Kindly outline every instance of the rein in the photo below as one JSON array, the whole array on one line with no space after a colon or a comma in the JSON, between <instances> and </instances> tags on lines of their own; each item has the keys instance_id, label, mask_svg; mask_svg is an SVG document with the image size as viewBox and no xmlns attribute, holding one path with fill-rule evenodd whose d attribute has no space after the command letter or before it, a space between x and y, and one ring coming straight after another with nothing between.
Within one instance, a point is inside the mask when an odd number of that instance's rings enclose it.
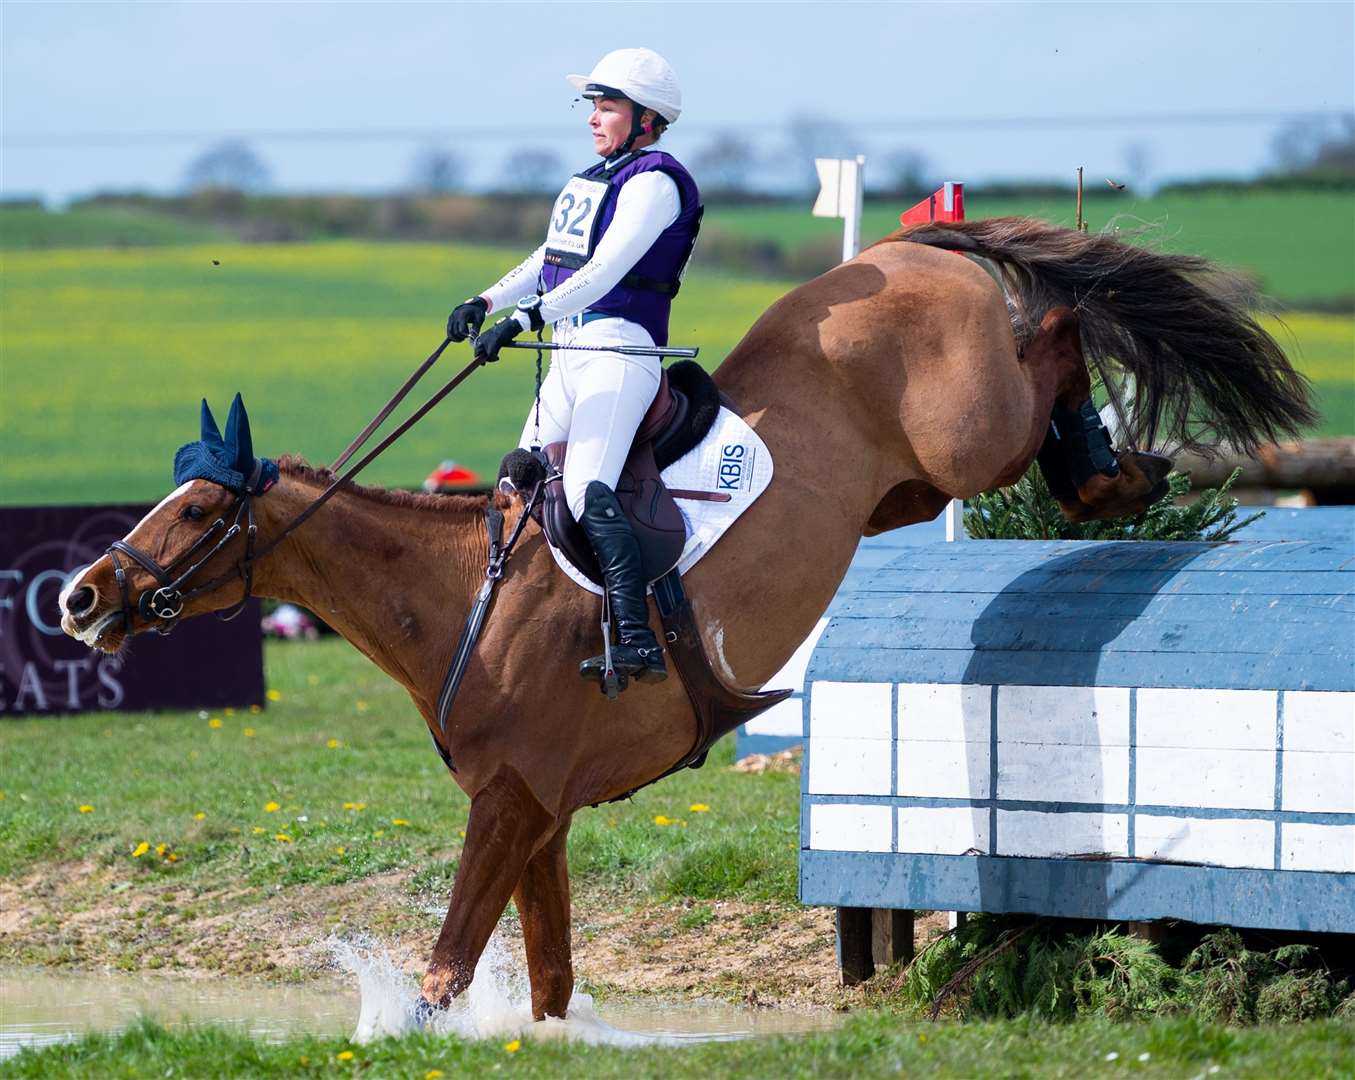
<instances>
[{"instance_id":1,"label":"rein","mask_svg":"<svg viewBox=\"0 0 1355 1080\"><path fill-rule=\"evenodd\" d=\"M217 588L238 576L244 585L243 597L230 613L220 616L225 622L238 616L252 595L253 564L274 550L286 537L310 518L337 492L429 412L486 361L477 357L462 369L382 441L339 476L276 534L256 549L257 532L252 501L263 463L258 462L235 502L192 545L166 566L124 540L115 540L106 551L112 563L120 591L125 630L132 634L134 614L139 614L148 623L159 620L151 629L165 636L174 628L187 600ZM331 471L340 469L363 445L439 358L452 341L448 336L413 373L335 462ZM184 587L243 531L247 539L243 557L227 572L184 592ZM154 576L159 587L143 592L133 603L120 552ZM221 533L220 537L207 553L179 573L179 569ZM232 524L225 524L233 509Z\"/></svg>"}]
</instances>

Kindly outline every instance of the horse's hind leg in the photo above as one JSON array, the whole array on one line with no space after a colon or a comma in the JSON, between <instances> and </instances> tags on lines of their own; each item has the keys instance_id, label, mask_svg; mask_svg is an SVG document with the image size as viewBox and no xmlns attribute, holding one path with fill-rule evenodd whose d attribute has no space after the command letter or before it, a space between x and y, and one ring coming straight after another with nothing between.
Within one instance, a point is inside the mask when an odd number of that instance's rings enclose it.
<instances>
[{"instance_id":1,"label":"horse's hind leg","mask_svg":"<svg viewBox=\"0 0 1355 1080\"><path fill-rule=\"evenodd\" d=\"M479 959L531 857L558 827L555 819L537 800L524 780L513 770L503 766L472 800L464 850L455 880L450 905L422 983L422 996L432 1006L443 1007L470 985Z\"/></svg>"},{"instance_id":2,"label":"horse's hind leg","mask_svg":"<svg viewBox=\"0 0 1355 1080\"><path fill-rule=\"evenodd\" d=\"M1165 457L1133 451L1114 453L1107 433L1091 403L1090 375L1081 348L1076 316L1068 308L1055 308L1045 316L1039 332L1026 349L1027 361L1037 357L1052 363L1058 376L1050 427L1036 460L1065 516L1074 521L1120 518L1139 514L1167 492L1165 477L1172 463Z\"/></svg>"},{"instance_id":3,"label":"horse's hind leg","mask_svg":"<svg viewBox=\"0 0 1355 1080\"><path fill-rule=\"evenodd\" d=\"M573 989L569 886L566 852L566 842L569 826L567 821L528 862L514 895L521 920L531 988L533 1019L541 1020L548 1016L564 1017Z\"/></svg>"}]
</instances>

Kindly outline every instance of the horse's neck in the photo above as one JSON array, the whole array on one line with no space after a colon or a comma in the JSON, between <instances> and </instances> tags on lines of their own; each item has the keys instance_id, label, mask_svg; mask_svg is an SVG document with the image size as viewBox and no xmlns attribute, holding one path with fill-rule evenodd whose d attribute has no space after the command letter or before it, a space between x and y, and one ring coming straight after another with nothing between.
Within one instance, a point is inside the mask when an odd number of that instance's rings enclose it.
<instances>
[{"instance_id":1,"label":"horse's neck","mask_svg":"<svg viewBox=\"0 0 1355 1080\"><path fill-rule=\"evenodd\" d=\"M423 703L437 693L438 667L468 610L482 574L486 540L482 517L469 501L448 502L445 509L395 504L374 496L341 491L256 567L256 591L259 595L297 603L313 611ZM323 488L285 474L279 484L258 502L260 535L267 539L318 495Z\"/></svg>"}]
</instances>

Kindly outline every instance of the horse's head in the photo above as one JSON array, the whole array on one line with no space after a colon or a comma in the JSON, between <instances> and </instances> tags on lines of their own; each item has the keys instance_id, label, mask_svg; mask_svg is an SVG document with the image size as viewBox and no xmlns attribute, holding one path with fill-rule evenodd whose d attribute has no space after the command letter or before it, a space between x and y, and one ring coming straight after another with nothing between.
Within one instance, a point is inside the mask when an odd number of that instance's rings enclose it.
<instances>
[{"instance_id":1,"label":"horse's head","mask_svg":"<svg viewBox=\"0 0 1355 1080\"><path fill-rule=\"evenodd\" d=\"M202 404L200 440L181 447L175 455L174 478L177 487L93 564L72 574L58 599L65 633L100 651L115 652L132 634L151 628L165 634L179 619L240 604L248 597L255 536L252 498L265 492L279 478L276 463L254 457L247 414L238 393L232 404L223 438L205 400Z\"/></svg>"}]
</instances>

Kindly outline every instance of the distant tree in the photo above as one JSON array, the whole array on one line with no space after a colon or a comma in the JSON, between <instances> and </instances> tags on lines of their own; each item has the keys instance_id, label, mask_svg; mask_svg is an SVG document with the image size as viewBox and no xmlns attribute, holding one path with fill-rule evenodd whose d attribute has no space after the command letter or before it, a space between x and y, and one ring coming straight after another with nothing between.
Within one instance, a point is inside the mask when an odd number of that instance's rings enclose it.
<instances>
[{"instance_id":1,"label":"distant tree","mask_svg":"<svg viewBox=\"0 0 1355 1080\"><path fill-rule=\"evenodd\" d=\"M1273 140L1272 151L1278 173L1305 176L1355 177L1355 114L1347 114L1335 120L1310 117L1291 120L1282 127Z\"/></svg>"},{"instance_id":2,"label":"distant tree","mask_svg":"<svg viewBox=\"0 0 1355 1080\"><path fill-rule=\"evenodd\" d=\"M734 132L723 132L716 135L709 143L694 154L691 159L692 170L703 190L719 193L742 194L750 189L750 176L757 163L755 150L747 140Z\"/></svg>"},{"instance_id":3,"label":"distant tree","mask_svg":"<svg viewBox=\"0 0 1355 1080\"><path fill-rule=\"evenodd\" d=\"M931 176L933 168L926 156L914 148L905 147L894 150L885 155L881 168L878 172L881 176L882 189L885 193L898 196L921 197L932 190ZM871 168L869 172L878 171Z\"/></svg>"},{"instance_id":4,"label":"distant tree","mask_svg":"<svg viewBox=\"0 0 1355 1080\"><path fill-rule=\"evenodd\" d=\"M862 145L850 127L837 120L823 116L800 114L789 120L788 131L790 148L797 170L803 178L803 189L816 191L819 186L814 162L816 158L845 159L862 152Z\"/></svg>"},{"instance_id":5,"label":"distant tree","mask_svg":"<svg viewBox=\"0 0 1355 1080\"><path fill-rule=\"evenodd\" d=\"M190 193L211 190L229 190L247 193L255 193L265 190L271 182L270 171L263 161L247 144L239 140L227 140L211 148L190 162L185 175L185 186Z\"/></svg>"},{"instance_id":6,"label":"distant tree","mask_svg":"<svg viewBox=\"0 0 1355 1080\"><path fill-rule=\"evenodd\" d=\"M548 149L528 147L513 152L505 161L500 188L503 192L521 195L553 194L562 184L565 178L565 168L559 155Z\"/></svg>"},{"instance_id":7,"label":"distant tree","mask_svg":"<svg viewBox=\"0 0 1355 1080\"><path fill-rule=\"evenodd\" d=\"M434 147L425 147L416 152L411 169L411 186L413 191L419 194L444 194L460 190L464 178L464 167L461 159L451 151Z\"/></svg>"}]
</instances>

